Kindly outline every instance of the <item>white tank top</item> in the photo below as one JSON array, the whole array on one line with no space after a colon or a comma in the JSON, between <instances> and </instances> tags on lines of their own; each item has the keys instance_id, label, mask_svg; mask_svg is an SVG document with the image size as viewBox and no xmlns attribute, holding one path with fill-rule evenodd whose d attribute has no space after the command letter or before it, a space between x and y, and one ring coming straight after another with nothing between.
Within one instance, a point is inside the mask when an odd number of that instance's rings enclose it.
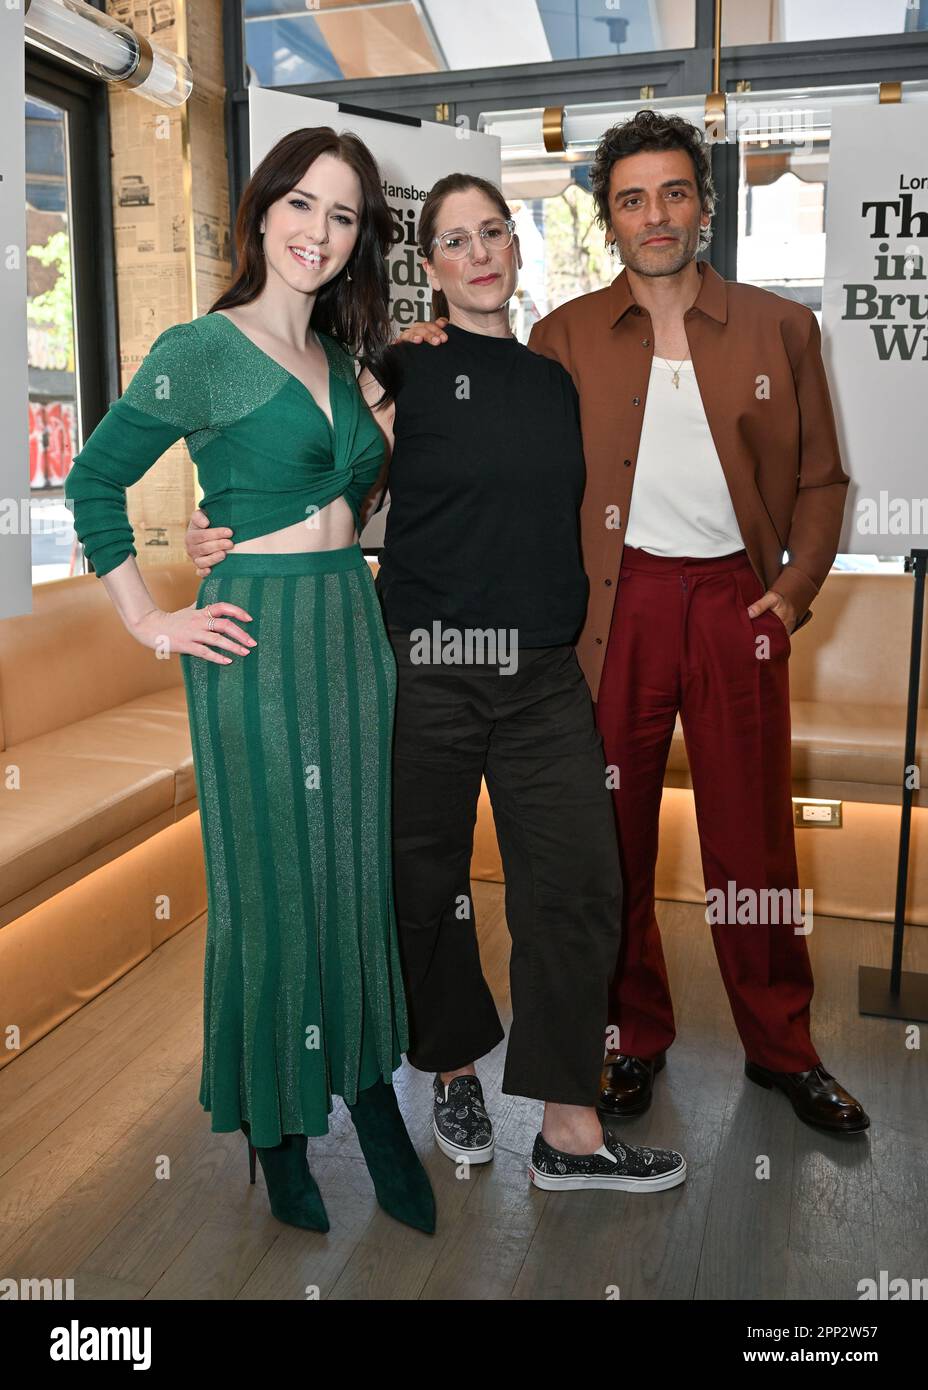
<instances>
[{"instance_id":1,"label":"white tank top","mask_svg":"<svg viewBox=\"0 0 928 1390\"><path fill-rule=\"evenodd\" d=\"M626 532L625 543L657 555L707 557L729 554L744 547L724 473L712 439L691 359L669 365L655 355L652 364ZM679 371L679 387L673 385L673 371Z\"/></svg>"}]
</instances>

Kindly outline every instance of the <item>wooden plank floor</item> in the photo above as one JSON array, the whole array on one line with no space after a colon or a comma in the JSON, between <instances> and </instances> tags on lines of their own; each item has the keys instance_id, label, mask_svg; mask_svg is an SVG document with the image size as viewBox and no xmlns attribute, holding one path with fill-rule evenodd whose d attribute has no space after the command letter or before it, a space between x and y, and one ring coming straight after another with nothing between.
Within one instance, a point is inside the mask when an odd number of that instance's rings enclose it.
<instances>
[{"instance_id":1,"label":"wooden plank floor","mask_svg":"<svg viewBox=\"0 0 928 1390\"><path fill-rule=\"evenodd\" d=\"M617 1288L621 1299L857 1298L862 1277L922 1277L928 1255L928 1071L924 1051L907 1045L906 1025L856 1015L857 964L887 964L891 929L877 924L816 917L809 943L816 970L815 1039L826 1066L865 1103L873 1123L868 1135L851 1139L821 1135L798 1122L785 1099L748 1083L703 913L697 905L664 903L658 906L679 1031L649 1113L620 1127L630 1142L678 1147L689 1160L685 1185L662 1194L542 1193L529 1185L525 1166L541 1115L541 1104L500 1094L505 1043L478 1066L497 1133L496 1158L462 1181L431 1139L431 1078L405 1065L395 1078L407 1123L436 1189L439 1229L431 1238L399 1225L380 1211L345 1107L337 1101L329 1136L310 1141L310 1158L329 1212L332 1230L324 1236L281 1225L269 1213L261 1168L255 1188L249 1185L244 1135L212 1133L198 1101L205 918L190 926L0 1073L0 1276L73 1278L75 1298L176 1299L602 1299ZM501 884L473 884L484 967L508 1026L508 945ZM928 930L908 930L906 968L928 971ZM757 1176L763 1157L769 1158L769 1177Z\"/></svg>"}]
</instances>

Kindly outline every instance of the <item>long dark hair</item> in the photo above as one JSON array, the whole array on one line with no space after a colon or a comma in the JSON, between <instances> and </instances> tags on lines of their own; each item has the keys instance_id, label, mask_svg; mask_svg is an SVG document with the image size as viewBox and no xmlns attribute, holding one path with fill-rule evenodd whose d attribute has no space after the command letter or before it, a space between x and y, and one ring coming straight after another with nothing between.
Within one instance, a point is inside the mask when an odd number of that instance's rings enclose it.
<instances>
[{"instance_id":1,"label":"long dark hair","mask_svg":"<svg viewBox=\"0 0 928 1390\"><path fill-rule=\"evenodd\" d=\"M418 253L424 259L431 259L434 240L444 200L453 193L476 189L484 193L496 206L503 218L509 220L512 215L502 191L492 182L476 175L461 173L453 173L437 181L432 187L423 204L418 223L417 236ZM367 365L385 392L374 408L379 408L395 398L401 382L401 366L400 355L395 346L383 349ZM444 291L433 290L431 304L432 318L449 317L449 307Z\"/></svg>"},{"instance_id":2,"label":"long dark hair","mask_svg":"<svg viewBox=\"0 0 928 1390\"><path fill-rule=\"evenodd\" d=\"M329 153L350 166L359 177L362 195L358 238L349 262L335 278L324 285L317 294L311 318L312 327L337 339L354 357L371 358L383 350L390 341L389 282L385 258L392 244L403 235L384 198L379 169L368 147L352 133L337 134L330 126L297 129L282 137L265 156L250 177L240 201L235 226L238 272L232 284L211 306L209 312L251 302L263 291L267 270L259 223L269 206L292 190L318 156Z\"/></svg>"}]
</instances>

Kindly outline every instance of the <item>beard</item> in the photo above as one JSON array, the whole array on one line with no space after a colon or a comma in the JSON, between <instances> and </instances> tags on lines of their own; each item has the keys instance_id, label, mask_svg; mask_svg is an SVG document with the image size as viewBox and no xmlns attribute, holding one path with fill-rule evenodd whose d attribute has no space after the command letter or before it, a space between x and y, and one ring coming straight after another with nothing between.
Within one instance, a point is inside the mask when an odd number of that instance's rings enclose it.
<instances>
[{"instance_id":1,"label":"beard","mask_svg":"<svg viewBox=\"0 0 928 1390\"><path fill-rule=\"evenodd\" d=\"M681 229L674 228L666 234L677 238L676 243L654 248L639 244L619 245L620 257L624 266L643 276L659 277L678 273L695 257L698 245L698 232L689 233Z\"/></svg>"}]
</instances>

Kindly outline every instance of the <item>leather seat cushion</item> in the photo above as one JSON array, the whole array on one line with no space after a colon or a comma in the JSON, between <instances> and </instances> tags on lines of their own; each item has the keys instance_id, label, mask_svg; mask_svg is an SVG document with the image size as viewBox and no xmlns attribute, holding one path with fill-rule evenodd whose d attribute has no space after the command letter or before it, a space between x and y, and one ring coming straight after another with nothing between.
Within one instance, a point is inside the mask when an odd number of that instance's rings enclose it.
<instances>
[{"instance_id":1,"label":"leather seat cushion","mask_svg":"<svg viewBox=\"0 0 928 1390\"><path fill-rule=\"evenodd\" d=\"M20 789L6 791L0 803L0 878L3 902L8 902L140 826L196 796L184 687L175 686L139 697L124 704L4 750L4 765L19 767Z\"/></svg>"},{"instance_id":2,"label":"leather seat cushion","mask_svg":"<svg viewBox=\"0 0 928 1390\"><path fill-rule=\"evenodd\" d=\"M823 781L899 787L903 760L906 711L903 707L859 704L832 704L795 700L791 703L793 779L797 782ZM677 719L667 768L673 773L689 773L681 724ZM917 762L924 767L928 761L928 719L920 721Z\"/></svg>"}]
</instances>

